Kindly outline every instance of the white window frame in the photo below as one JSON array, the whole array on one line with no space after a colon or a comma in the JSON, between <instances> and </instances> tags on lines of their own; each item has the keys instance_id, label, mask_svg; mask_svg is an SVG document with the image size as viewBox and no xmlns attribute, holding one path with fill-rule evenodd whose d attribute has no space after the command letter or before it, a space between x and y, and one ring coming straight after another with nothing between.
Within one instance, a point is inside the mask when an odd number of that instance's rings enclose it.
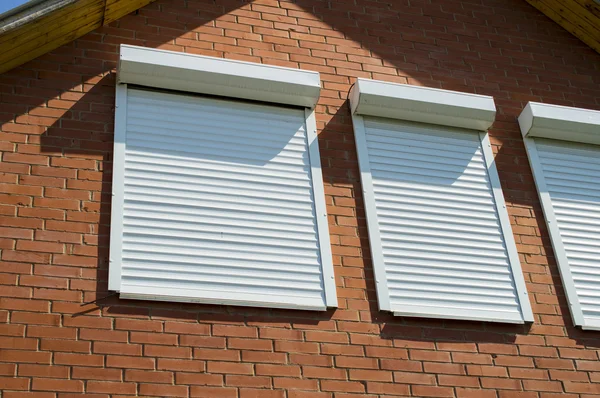
<instances>
[{"instance_id":1,"label":"white window frame","mask_svg":"<svg viewBox=\"0 0 600 398\"><path fill-rule=\"evenodd\" d=\"M443 316L433 316L427 313L401 313L392 309L387 282L383 252L375 201L374 190L369 162L365 128L362 115L405 120L409 121L469 129L478 131L497 209L499 219L523 320L515 323L533 322L533 315L505 202L487 130L495 119L496 109L492 97L465 93L364 79L358 78L350 93L350 103L360 170L362 187L378 300L379 309L383 311L392 311L397 316L404 316L453 319L510 323L511 321L474 316L467 311Z\"/></svg>"},{"instance_id":2,"label":"white window frame","mask_svg":"<svg viewBox=\"0 0 600 398\"><path fill-rule=\"evenodd\" d=\"M560 234L556 217L546 183L535 141L535 137L574 142L584 144L600 145L600 112L586 109L539 103L529 102L520 114L518 119L526 150L541 204L546 224L568 302L574 325L589 330L600 330L600 328L586 324L564 246Z\"/></svg>"},{"instance_id":3,"label":"white window frame","mask_svg":"<svg viewBox=\"0 0 600 398\"><path fill-rule=\"evenodd\" d=\"M254 307L283 308L324 311L338 306L327 213L314 107L320 95L320 74L316 72L194 55L127 45L121 45L121 49L116 90L111 222L108 290L119 292L121 283L125 154L128 84L178 91L224 96L234 99L251 100L283 105L291 105L304 108L311 179L313 187L316 223L320 253L325 306L321 307L307 306L299 302L293 306L285 305L237 302L233 300L202 300L145 296L139 298L172 301L189 301L216 304L245 305Z\"/></svg>"}]
</instances>

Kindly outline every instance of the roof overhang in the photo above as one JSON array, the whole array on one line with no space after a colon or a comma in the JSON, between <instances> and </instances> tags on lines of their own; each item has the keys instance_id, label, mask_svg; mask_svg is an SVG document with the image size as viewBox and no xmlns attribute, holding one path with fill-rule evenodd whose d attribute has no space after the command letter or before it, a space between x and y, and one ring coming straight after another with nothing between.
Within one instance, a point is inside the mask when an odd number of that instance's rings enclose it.
<instances>
[{"instance_id":1,"label":"roof overhang","mask_svg":"<svg viewBox=\"0 0 600 398\"><path fill-rule=\"evenodd\" d=\"M600 1L596 0L565 0L555 1L525 0L530 4L573 35L595 50L600 53Z\"/></svg>"},{"instance_id":2,"label":"roof overhang","mask_svg":"<svg viewBox=\"0 0 600 398\"><path fill-rule=\"evenodd\" d=\"M110 23L154 1L155 0L34 0L0 15L0 74L36 58L76 39L100 27Z\"/></svg>"}]
</instances>

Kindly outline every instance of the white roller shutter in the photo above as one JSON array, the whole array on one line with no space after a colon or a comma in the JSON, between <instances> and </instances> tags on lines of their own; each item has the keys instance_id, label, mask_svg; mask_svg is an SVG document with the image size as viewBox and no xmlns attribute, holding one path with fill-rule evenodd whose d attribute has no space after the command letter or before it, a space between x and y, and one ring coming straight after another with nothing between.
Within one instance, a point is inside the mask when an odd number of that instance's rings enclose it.
<instances>
[{"instance_id":1,"label":"white roller shutter","mask_svg":"<svg viewBox=\"0 0 600 398\"><path fill-rule=\"evenodd\" d=\"M486 133L379 118L353 116L377 287L380 308L391 311L398 315L520 323L533 320L507 214Z\"/></svg>"},{"instance_id":2,"label":"white roller shutter","mask_svg":"<svg viewBox=\"0 0 600 398\"><path fill-rule=\"evenodd\" d=\"M115 173L123 173L121 177L115 177L116 206L113 210L113 232L111 236L111 287L126 298L135 298L323 310L335 304L335 290L321 183L315 190L315 181L321 181L315 130L308 132L306 120L313 114L309 110L271 106L194 96L122 88L127 96L116 116L125 119L124 145L116 147L115 157L123 159L122 170L115 166Z\"/></svg>"},{"instance_id":3,"label":"white roller shutter","mask_svg":"<svg viewBox=\"0 0 600 398\"><path fill-rule=\"evenodd\" d=\"M563 141L538 138L533 139L525 138L526 145L554 247L564 285L566 290L575 324L586 329L600 330L600 146L579 144Z\"/></svg>"}]
</instances>

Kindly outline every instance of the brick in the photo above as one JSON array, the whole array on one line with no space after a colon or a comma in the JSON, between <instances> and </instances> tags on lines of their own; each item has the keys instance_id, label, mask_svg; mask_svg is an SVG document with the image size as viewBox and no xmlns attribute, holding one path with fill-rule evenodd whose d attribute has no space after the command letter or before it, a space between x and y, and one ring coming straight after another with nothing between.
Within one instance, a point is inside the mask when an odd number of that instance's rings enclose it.
<instances>
[{"instance_id":1,"label":"brick","mask_svg":"<svg viewBox=\"0 0 600 398\"><path fill-rule=\"evenodd\" d=\"M77 380L53 379L40 378L38 379L34 378L32 381L32 385L31 389L37 391L67 392L83 392L84 385L83 381Z\"/></svg>"},{"instance_id":2,"label":"brick","mask_svg":"<svg viewBox=\"0 0 600 398\"><path fill-rule=\"evenodd\" d=\"M54 363L57 364L70 365L93 366L103 366L104 361L104 357L99 355L87 354L63 353L54 353Z\"/></svg>"},{"instance_id":3,"label":"brick","mask_svg":"<svg viewBox=\"0 0 600 398\"><path fill-rule=\"evenodd\" d=\"M33 239L33 230L29 229L19 228L14 228L0 227L0 236L5 238L28 239Z\"/></svg>"},{"instance_id":4,"label":"brick","mask_svg":"<svg viewBox=\"0 0 600 398\"><path fill-rule=\"evenodd\" d=\"M282 353L270 353L258 351L242 351L242 362L263 363L279 363L281 364L286 362L287 358L286 354Z\"/></svg>"},{"instance_id":5,"label":"brick","mask_svg":"<svg viewBox=\"0 0 600 398\"><path fill-rule=\"evenodd\" d=\"M18 263L18 262L48 264L50 261L50 254L30 252L20 252L12 250L2 250L2 260ZM39 220L33 220L36 222Z\"/></svg>"},{"instance_id":6,"label":"brick","mask_svg":"<svg viewBox=\"0 0 600 398\"><path fill-rule=\"evenodd\" d=\"M39 337L55 339L67 339L74 340L77 335L77 329L73 328L60 327L44 326L38 326L28 325L26 333L27 337Z\"/></svg>"},{"instance_id":7,"label":"brick","mask_svg":"<svg viewBox=\"0 0 600 398\"><path fill-rule=\"evenodd\" d=\"M563 369L565 370L574 369L574 365L572 360L566 359L539 358L535 358L535 362L538 368L551 369Z\"/></svg>"},{"instance_id":8,"label":"brick","mask_svg":"<svg viewBox=\"0 0 600 398\"><path fill-rule=\"evenodd\" d=\"M174 347L162 346L144 345L144 356L160 357L179 358L188 359L192 357L192 349L185 347Z\"/></svg>"},{"instance_id":9,"label":"brick","mask_svg":"<svg viewBox=\"0 0 600 398\"><path fill-rule=\"evenodd\" d=\"M280 340L303 340L303 332L298 330L281 329L271 328L263 328L259 330L260 338Z\"/></svg>"},{"instance_id":10,"label":"brick","mask_svg":"<svg viewBox=\"0 0 600 398\"><path fill-rule=\"evenodd\" d=\"M155 358L128 357L126 356L122 356L106 355L106 366L109 367L122 368L145 369L154 369L155 365Z\"/></svg>"},{"instance_id":11,"label":"brick","mask_svg":"<svg viewBox=\"0 0 600 398\"><path fill-rule=\"evenodd\" d=\"M16 371L17 367L16 364L0 363L0 375L5 376L14 376L17 374Z\"/></svg>"},{"instance_id":12,"label":"brick","mask_svg":"<svg viewBox=\"0 0 600 398\"><path fill-rule=\"evenodd\" d=\"M509 373L511 378L535 379L544 380L548 380L549 376L548 375L548 371L544 370L536 369L512 368L509 368Z\"/></svg>"},{"instance_id":13,"label":"brick","mask_svg":"<svg viewBox=\"0 0 600 398\"><path fill-rule=\"evenodd\" d=\"M55 302L62 301L81 302L81 293L76 291L71 291L55 289L41 288L35 288L33 291L33 298L42 299L55 300Z\"/></svg>"},{"instance_id":14,"label":"brick","mask_svg":"<svg viewBox=\"0 0 600 398\"><path fill-rule=\"evenodd\" d=\"M525 356L544 357L558 357L558 352L556 348L552 347L548 347L526 346L520 346L519 349L520 354Z\"/></svg>"},{"instance_id":15,"label":"brick","mask_svg":"<svg viewBox=\"0 0 600 398\"><path fill-rule=\"evenodd\" d=\"M412 387L412 393L417 396L426 397L454 397L454 393L452 388L448 387L426 386L422 386L418 385Z\"/></svg>"},{"instance_id":16,"label":"brick","mask_svg":"<svg viewBox=\"0 0 600 398\"><path fill-rule=\"evenodd\" d=\"M194 348L194 358L197 359L204 360L227 361L240 361L240 351L236 350L229 350L206 348Z\"/></svg>"},{"instance_id":17,"label":"brick","mask_svg":"<svg viewBox=\"0 0 600 398\"><path fill-rule=\"evenodd\" d=\"M201 347L221 348L225 348L228 340L230 344L230 348L241 348L234 345L236 344L231 344L231 338L226 339L222 337L202 336L194 336L182 335L180 338L180 345L186 346ZM240 339L244 341L248 340L248 346L250 342L255 342L257 346L264 342L259 341L255 341L248 339Z\"/></svg>"},{"instance_id":18,"label":"brick","mask_svg":"<svg viewBox=\"0 0 600 398\"><path fill-rule=\"evenodd\" d=\"M582 393L596 395L600 394L600 385L596 384L584 383L580 383L568 381L563 382L564 390L569 393Z\"/></svg>"},{"instance_id":19,"label":"brick","mask_svg":"<svg viewBox=\"0 0 600 398\"><path fill-rule=\"evenodd\" d=\"M521 381L519 380L515 380L499 378L491 378L483 377L479 380L481 380L481 384L483 388L505 389L512 390L522 390Z\"/></svg>"},{"instance_id":20,"label":"brick","mask_svg":"<svg viewBox=\"0 0 600 398\"><path fill-rule=\"evenodd\" d=\"M35 155L30 155L26 154L5 152L3 155L2 160L5 162L20 163L27 164L48 165L49 159L47 156Z\"/></svg>"},{"instance_id":21,"label":"brick","mask_svg":"<svg viewBox=\"0 0 600 398\"><path fill-rule=\"evenodd\" d=\"M348 343L348 337L344 334L337 333L333 332L317 331L305 331L305 337L306 341L311 341L329 343Z\"/></svg>"},{"instance_id":22,"label":"brick","mask_svg":"<svg viewBox=\"0 0 600 398\"><path fill-rule=\"evenodd\" d=\"M366 356L377 358L382 358L403 359L408 359L408 350L400 348L380 347L365 347Z\"/></svg>"},{"instance_id":23,"label":"brick","mask_svg":"<svg viewBox=\"0 0 600 398\"><path fill-rule=\"evenodd\" d=\"M440 386L464 387L468 387L475 388L479 387L479 381L477 377L462 376L448 375L438 375L438 382Z\"/></svg>"},{"instance_id":24,"label":"brick","mask_svg":"<svg viewBox=\"0 0 600 398\"><path fill-rule=\"evenodd\" d=\"M456 353L452 353L452 358L454 363L477 364L492 364L492 359L491 355L485 354L478 354Z\"/></svg>"},{"instance_id":25,"label":"brick","mask_svg":"<svg viewBox=\"0 0 600 398\"><path fill-rule=\"evenodd\" d=\"M579 349L563 348L559 348L559 356L562 358L580 359L585 360L597 360L598 356L596 352Z\"/></svg>"},{"instance_id":26,"label":"brick","mask_svg":"<svg viewBox=\"0 0 600 398\"><path fill-rule=\"evenodd\" d=\"M456 397L459 398L497 398L496 391L492 390L486 390L471 388L456 388ZM516 398L518 395L513 396ZM513 393L513 391L510 392Z\"/></svg>"},{"instance_id":27,"label":"brick","mask_svg":"<svg viewBox=\"0 0 600 398\"><path fill-rule=\"evenodd\" d=\"M466 370L465 365L459 364L429 363L425 362L427 363L423 363L423 368L424 372L428 373L447 374L460 375L464 375L467 373ZM420 368L417 369L420 370Z\"/></svg>"},{"instance_id":28,"label":"brick","mask_svg":"<svg viewBox=\"0 0 600 398\"><path fill-rule=\"evenodd\" d=\"M370 358L350 357L338 356L335 360L336 367L345 368L354 368L371 369L375 369L379 367L378 360L374 358Z\"/></svg>"},{"instance_id":29,"label":"brick","mask_svg":"<svg viewBox=\"0 0 600 398\"><path fill-rule=\"evenodd\" d=\"M568 371L554 370L550 370L549 373L551 380L583 382L587 382L589 379L587 373L583 372Z\"/></svg>"},{"instance_id":30,"label":"brick","mask_svg":"<svg viewBox=\"0 0 600 398\"><path fill-rule=\"evenodd\" d=\"M90 340L94 341L97 340L101 341L120 342L127 342L127 331L97 330L99 329L93 329L79 328L79 335L80 339L85 340Z\"/></svg>"},{"instance_id":31,"label":"brick","mask_svg":"<svg viewBox=\"0 0 600 398\"><path fill-rule=\"evenodd\" d=\"M72 367L72 378L75 379L91 380L108 381L122 381L122 371L119 369L105 369L101 368L81 367Z\"/></svg>"},{"instance_id":32,"label":"brick","mask_svg":"<svg viewBox=\"0 0 600 398\"><path fill-rule=\"evenodd\" d=\"M40 349L43 351L65 352L80 353L90 353L91 346L90 342L83 341L53 340L42 340L41 342Z\"/></svg>"},{"instance_id":33,"label":"brick","mask_svg":"<svg viewBox=\"0 0 600 398\"><path fill-rule=\"evenodd\" d=\"M130 332L130 342L134 343L149 344L169 345L173 345L173 346L177 344L177 335L169 334L156 333L136 332Z\"/></svg>"},{"instance_id":34,"label":"brick","mask_svg":"<svg viewBox=\"0 0 600 398\"><path fill-rule=\"evenodd\" d=\"M188 387L186 386L165 385L159 384L140 384L140 394L148 396L171 397L188 397Z\"/></svg>"},{"instance_id":35,"label":"brick","mask_svg":"<svg viewBox=\"0 0 600 398\"><path fill-rule=\"evenodd\" d=\"M333 356L321 355L295 354L288 354L289 362L291 364L318 366L329 367L333 366Z\"/></svg>"},{"instance_id":36,"label":"brick","mask_svg":"<svg viewBox=\"0 0 600 398\"><path fill-rule=\"evenodd\" d=\"M561 382L555 381L533 380L522 380L524 390L535 391L539 392L541 391L558 392L562 392L563 390Z\"/></svg>"},{"instance_id":37,"label":"brick","mask_svg":"<svg viewBox=\"0 0 600 398\"><path fill-rule=\"evenodd\" d=\"M238 392L236 388L215 387L199 386L190 386L190 396L198 398L211 398L215 397L230 398L238 398Z\"/></svg>"},{"instance_id":38,"label":"brick","mask_svg":"<svg viewBox=\"0 0 600 398\"><path fill-rule=\"evenodd\" d=\"M243 339L240 339L233 337L227 337L227 347L245 350L268 351L273 351L273 342L270 340ZM223 339L220 337L212 337L212 339L215 339L215 344L217 341L217 339ZM225 343L223 343L222 347L225 347Z\"/></svg>"},{"instance_id":39,"label":"brick","mask_svg":"<svg viewBox=\"0 0 600 398\"><path fill-rule=\"evenodd\" d=\"M203 372L206 368L205 362L196 360L173 359L163 358L158 358L157 367L158 370L186 371L193 372ZM142 359L151 359L149 358L139 358ZM216 369L219 369L218 365Z\"/></svg>"},{"instance_id":40,"label":"brick","mask_svg":"<svg viewBox=\"0 0 600 398\"><path fill-rule=\"evenodd\" d=\"M429 351L415 350L409 350L409 355L412 360L422 361L441 362L450 362L450 353L444 352Z\"/></svg>"},{"instance_id":41,"label":"brick","mask_svg":"<svg viewBox=\"0 0 600 398\"><path fill-rule=\"evenodd\" d=\"M142 354L142 346L137 344L114 343L110 342L94 342L92 351L96 354L111 354L118 355L141 356Z\"/></svg>"},{"instance_id":42,"label":"brick","mask_svg":"<svg viewBox=\"0 0 600 398\"><path fill-rule=\"evenodd\" d=\"M43 300L29 300L8 298L0 297L0 308L11 310L26 311L45 312L49 312L49 301Z\"/></svg>"},{"instance_id":43,"label":"brick","mask_svg":"<svg viewBox=\"0 0 600 398\"><path fill-rule=\"evenodd\" d=\"M318 384L317 380L311 380L301 379L290 377L274 377L273 380L273 384L276 389L285 389L289 392L297 389L300 390L307 390L314 391L318 390Z\"/></svg>"},{"instance_id":44,"label":"brick","mask_svg":"<svg viewBox=\"0 0 600 398\"><path fill-rule=\"evenodd\" d=\"M212 334L215 336L238 337L254 338L258 337L258 333L257 328L253 327L234 326L224 325L212 325Z\"/></svg>"},{"instance_id":45,"label":"brick","mask_svg":"<svg viewBox=\"0 0 600 398\"><path fill-rule=\"evenodd\" d=\"M410 387L407 385L392 383L366 382L367 392L371 394L385 394L394 395L407 396L411 393L409 392Z\"/></svg>"},{"instance_id":46,"label":"brick","mask_svg":"<svg viewBox=\"0 0 600 398\"><path fill-rule=\"evenodd\" d=\"M32 339L20 337L0 337L0 349L5 348L13 349L30 350L37 350L37 339Z\"/></svg>"},{"instance_id":47,"label":"brick","mask_svg":"<svg viewBox=\"0 0 600 398\"><path fill-rule=\"evenodd\" d=\"M319 345L316 343L299 342L283 341L275 341L274 346L275 344L275 351L289 352L308 353L319 353Z\"/></svg>"},{"instance_id":48,"label":"brick","mask_svg":"<svg viewBox=\"0 0 600 398\"><path fill-rule=\"evenodd\" d=\"M80 210L80 200L69 199L45 198L34 197L34 206L54 209L65 210Z\"/></svg>"},{"instance_id":49,"label":"brick","mask_svg":"<svg viewBox=\"0 0 600 398\"><path fill-rule=\"evenodd\" d=\"M196 373L183 373L177 372L175 375L176 384L191 385L214 386L223 386L223 376L219 375ZM247 376L251 378L255 378L255 376Z\"/></svg>"},{"instance_id":50,"label":"brick","mask_svg":"<svg viewBox=\"0 0 600 398\"><path fill-rule=\"evenodd\" d=\"M347 370L343 369L338 369L317 367L307 366L302 366L302 372L303 376L308 378L329 379L343 380L347 379Z\"/></svg>"},{"instance_id":51,"label":"brick","mask_svg":"<svg viewBox=\"0 0 600 398\"><path fill-rule=\"evenodd\" d=\"M392 372L387 371L373 370L361 370L349 369L349 376L350 380L376 381L381 381L383 382L392 380Z\"/></svg>"},{"instance_id":52,"label":"brick","mask_svg":"<svg viewBox=\"0 0 600 398\"><path fill-rule=\"evenodd\" d=\"M272 390L258 389L240 388L240 398L285 398L285 392L281 390Z\"/></svg>"},{"instance_id":53,"label":"brick","mask_svg":"<svg viewBox=\"0 0 600 398\"><path fill-rule=\"evenodd\" d=\"M105 381L88 381L86 384L86 392L97 393L117 394L128 395L136 395L136 384L134 383L117 382Z\"/></svg>"},{"instance_id":54,"label":"brick","mask_svg":"<svg viewBox=\"0 0 600 398\"><path fill-rule=\"evenodd\" d=\"M502 356L498 355L494 360L494 364L502 366L526 367L534 367L534 363L532 358L525 357L509 356Z\"/></svg>"},{"instance_id":55,"label":"brick","mask_svg":"<svg viewBox=\"0 0 600 398\"><path fill-rule=\"evenodd\" d=\"M48 352L37 352L29 351L25 356L22 350L18 350L2 349L0 352L0 362L19 363L31 363L46 364L50 364L51 356L52 354Z\"/></svg>"},{"instance_id":56,"label":"brick","mask_svg":"<svg viewBox=\"0 0 600 398\"><path fill-rule=\"evenodd\" d=\"M288 393L288 398L331 398L332 394L331 393L319 392L314 392L300 391L290 390ZM368 398L372 398L372 396L365 396L363 393L362 397ZM343 398L345 398L340 394L335 394L337 395Z\"/></svg>"},{"instance_id":57,"label":"brick","mask_svg":"<svg viewBox=\"0 0 600 398\"><path fill-rule=\"evenodd\" d=\"M22 275L20 283L23 286L30 286L47 287L57 289L67 289L69 281L67 279L59 278L53 278L45 276L27 275ZM62 244L60 250L62 253ZM37 241L33 243L38 243ZM18 249L18 243L17 246Z\"/></svg>"},{"instance_id":58,"label":"brick","mask_svg":"<svg viewBox=\"0 0 600 398\"><path fill-rule=\"evenodd\" d=\"M255 367L256 375L277 376L300 376L300 367L292 365L276 365L257 364ZM210 363L209 366L210 369Z\"/></svg>"},{"instance_id":59,"label":"brick","mask_svg":"<svg viewBox=\"0 0 600 398\"><path fill-rule=\"evenodd\" d=\"M27 390L29 386L29 378L5 377L0 377L0 391L9 390Z\"/></svg>"},{"instance_id":60,"label":"brick","mask_svg":"<svg viewBox=\"0 0 600 398\"><path fill-rule=\"evenodd\" d=\"M197 324L169 322L165 322L164 327L164 331L167 333L192 334L195 335L209 335L210 331L210 326L203 324Z\"/></svg>"},{"instance_id":61,"label":"brick","mask_svg":"<svg viewBox=\"0 0 600 398\"><path fill-rule=\"evenodd\" d=\"M591 361L577 360L575 361L577 370L588 371L600 371L600 362L596 361Z\"/></svg>"},{"instance_id":62,"label":"brick","mask_svg":"<svg viewBox=\"0 0 600 398\"><path fill-rule=\"evenodd\" d=\"M225 383L227 386L238 387L270 388L272 385L271 378L269 377L254 376L232 375L227 375L225 378Z\"/></svg>"},{"instance_id":63,"label":"brick","mask_svg":"<svg viewBox=\"0 0 600 398\"><path fill-rule=\"evenodd\" d=\"M365 387L362 382L350 381L344 381L326 380L322 380L321 383L321 389L324 391L340 392L361 393L365 392Z\"/></svg>"}]
</instances>

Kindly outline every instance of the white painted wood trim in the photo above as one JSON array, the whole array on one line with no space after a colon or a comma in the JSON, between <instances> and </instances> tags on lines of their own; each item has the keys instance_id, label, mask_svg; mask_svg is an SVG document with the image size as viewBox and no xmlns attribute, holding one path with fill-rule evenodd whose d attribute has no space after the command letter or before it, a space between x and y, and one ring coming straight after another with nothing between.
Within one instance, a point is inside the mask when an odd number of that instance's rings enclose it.
<instances>
[{"instance_id":1,"label":"white painted wood trim","mask_svg":"<svg viewBox=\"0 0 600 398\"><path fill-rule=\"evenodd\" d=\"M118 67L118 82L165 89L253 100L312 108L316 105L320 92L320 76L318 72L212 57L127 45L120 46L120 57Z\"/></svg>"},{"instance_id":2,"label":"white painted wood trim","mask_svg":"<svg viewBox=\"0 0 600 398\"><path fill-rule=\"evenodd\" d=\"M499 177L494 158L488 133L482 132L479 134L481 142L483 155L486 163L488 175L494 198L497 213L505 243L510 264L512 274L520 304L521 311L524 322L533 322L534 318L522 270L516 245Z\"/></svg>"},{"instance_id":3,"label":"white painted wood trim","mask_svg":"<svg viewBox=\"0 0 600 398\"><path fill-rule=\"evenodd\" d=\"M534 178L549 234L565 291L573 321L575 326L580 326L585 329L585 322L566 254L560 233L549 193L547 188L541 163L538 154L534 139L525 137L524 142L530 164Z\"/></svg>"},{"instance_id":4,"label":"white painted wood trim","mask_svg":"<svg viewBox=\"0 0 600 398\"><path fill-rule=\"evenodd\" d=\"M114 291L119 291L121 284L122 250L123 222L124 188L125 156L126 129L127 127L127 84L116 84L114 139L113 166L112 173L112 191L111 214L110 239L109 270L109 278L108 289Z\"/></svg>"},{"instance_id":5,"label":"white painted wood trim","mask_svg":"<svg viewBox=\"0 0 600 398\"><path fill-rule=\"evenodd\" d=\"M380 234L375 201L373 185L368 155L365 127L363 118L357 115L353 115L352 120L354 128L354 133L361 178L362 191L367 223L373 268L377 292L379 309L383 311L391 311L391 302L387 282L381 237Z\"/></svg>"},{"instance_id":6,"label":"white painted wood trim","mask_svg":"<svg viewBox=\"0 0 600 398\"><path fill-rule=\"evenodd\" d=\"M308 151L309 157L315 207L315 213L322 268L322 274L325 296L325 302L328 307L338 307L336 285L333 263L330 237L326 207L325 196L320 154L318 143L317 128L315 110L306 108L305 113Z\"/></svg>"}]
</instances>

